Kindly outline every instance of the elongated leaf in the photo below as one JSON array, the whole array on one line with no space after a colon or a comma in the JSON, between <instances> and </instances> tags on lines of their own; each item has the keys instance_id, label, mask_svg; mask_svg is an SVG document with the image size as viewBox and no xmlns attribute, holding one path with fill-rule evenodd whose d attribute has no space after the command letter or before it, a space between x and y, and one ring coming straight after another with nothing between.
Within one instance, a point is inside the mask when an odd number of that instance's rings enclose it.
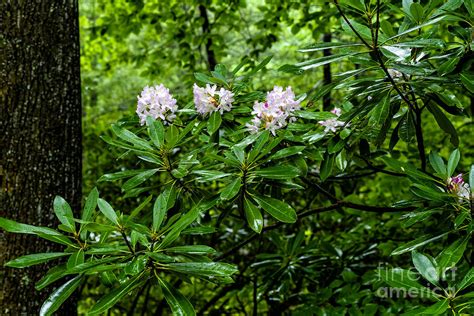
<instances>
[{"instance_id":1,"label":"elongated leaf","mask_svg":"<svg viewBox=\"0 0 474 316\"><path fill-rule=\"evenodd\" d=\"M305 47L298 50L300 52L306 53L307 52L312 52L336 48L341 48L352 47L363 46L363 44L357 43L319 43L311 45Z\"/></svg>"},{"instance_id":2,"label":"elongated leaf","mask_svg":"<svg viewBox=\"0 0 474 316\"><path fill-rule=\"evenodd\" d=\"M474 94L474 74L468 73L469 72L464 72L460 74L460 77L461 81L466 88L473 94ZM471 0L470 0L468 1L473 1Z\"/></svg>"},{"instance_id":3,"label":"elongated leaf","mask_svg":"<svg viewBox=\"0 0 474 316\"><path fill-rule=\"evenodd\" d=\"M70 206L62 197L58 196L56 196L53 204L55 213L60 222L66 227L68 232L75 232L75 225L74 218L72 210Z\"/></svg>"},{"instance_id":4,"label":"elongated leaf","mask_svg":"<svg viewBox=\"0 0 474 316\"><path fill-rule=\"evenodd\" d=\"M55 259L68 255L68 253L60 252L54 252L50 253L44 253L32 254L19 257L6 263L5 266L17 268L22 268L31 266L46 262Z\"/></svg>"},{"instance_id":5,"label":"elongated leaf","mask_svg":"<svg viewBox=\"0 0 474 316\"><path fill-rule=\"evenodd\" d=\"M59 308L71 295L79 286L82 280L82 276L78 275L61 286L53 292L43 304L40 310L40 316L48 316L52 314L59 309Z\"/></svg>"},{"instance_id":6,"label":"elongated leaf","mask_svg":"<svg viewBox=\"0 0 474 316\"><path fill-rule=\"evenodd\" d=\"M439 16L435 18L426 22L409 29L397 34L397 35L391 37L384 41L382 42L384 43L388 41L392 40L399 37L410 33L421 28L437 23L444 19L447 16Z\"/></svg>"},{"instance_id":7,"label":"elongated leaf","mask_svg":"<svg viewBox=\"0 0 474 316\"><path fill-rule=\"evenodd\" d=\"M199 204L194 207L188 212L181 217L177 222L172 225L170 230L165 237L159 246L159 248L165 248L173 242L178 238L182 230L184 229L197 219L201 211L204 211L212 207L215 203L214 204L204 203Z\"/></svg>"},{"instance_id":8,"label":"elongated leaf","mask_svg":"<svg viewBox=\"0 0 474 316\"><path fill-rule=\"evenodd\" d=\"M136 187L144 182L152 176L157 172L160 170L158 169L150 169L136 175L130 179L125 182L122 186L122 190L128 191Z\"/></svg>"},{"instance_id":9,"label":"elongated leaf","mask_svg":"<svg viewBox=\"0 0 474 316\"><path fill-rule=\"evenodd\" d=\"M436 260L442 272L449 268L454 267L457 263L462 257L467 246L469 238L460 238L453 243L442 251L436 258Z\"/></svg>"},{"instance_id":10,"label":"elongated leaf","mask_svg":"<svg viewBox=\"0 0 474 316\"><path fill-rule=\"evenodd\" d=\"M450 232L447 232L436 236L432 236L426 235L420 237L403 245L398 247L394 250L392 251L391 255L393 256L402 254L408 252L412 251L422 246L431 242L439 239L447 235Z\"/></svg>"},{"instance_id":11,"label":"elongated leaf","mask_svg":"<svg viewBox=\"0 0 474 316\"><path fill-rule=\"evenodd\" d=\"M167 252L178 253L199 254L209 254L214 253L217 251L213 248L205 245L192 245L188 246L181 246L171 247L166 249Z\"/></svg>"},{"instance_id":12,"label":"elongated leaf","mask_svg":"<svg viewBox=\"0 0 474 316\"><path fill-rule=\"evenodd\" d=\"M233 198L239 191L242 185L241 179L239 178L237 178L234 180L225 187L222 191L220 195L221 199L225 200L229 200Z\"/></svg>"},{"instance_id":13,"label":"elongated leaf","mask_svg":"<svg viewBox=\"0 0 474 316\"><path fill-rule=\"evenodd\" d=\"M378 105L376 105L370 113L369 121L369 125L376 126L382 126L387 118L390 112L390 94L386 94L388 95L382 99Z\"/></svg>"},{"instance_id":14,"label":"elongated leaf","mask_svg":"<svg viewBox=\"0 0 474 316\"><path fill-rule=\"evenodd\" d=\"M112 181L130 177L134 176L143 172L147 170L143 169L140 169L138 170L127 170L121 171L114 173L109 174L105 174L99 178L98 182L107 181Z\"/></svg>"},{"instance_id":15,"label":"elongated leaf","mask_svg":"<svg viewBox=\"0 0 474 316\"><path fill-rule=\"evenodd\" d=\"M44 288L54 282L60 279L65 276L66 267L63 263L63 265L55 266L48 270L48 272L43 276L41 280L40 280L35 284L35 288L36 290L40 290Z\"/></svg>"},{"instance_id":16,"label":"elongated leaf","mask_svg":"<svg viewBox=\"0 0 474 316\"><path fill-rule=\"evenodd\" d=\"M292 223L296 222L297 215L294 209L289 205L279 200L270 197L258 196L252 196L262 208L272 216L276 219L282 222L288 223Z\"/></svg>"},{"instance_id":17,"label":"elongated leaf","mask_svg":"<svg viewBox=\"0 0 474 316\"><path fill-rule=\"evenodd\" d=\"M156 200L154 205L153 212L153 225L152 227L154 231L158 231L162 223L167 211L174 206L175 200L176 195L174 187L170 187L165 189L159 196Z\"/></svg>"},{"instance_id":18,"label":"elongated leaf","mask_svg":"<svg viewBox=\"0 0 474 316\"><path fill-rule=\"evenodd\" d=\"M101 212L112 222L117 225L119 224L118 222L118 218L116 213L113 209L109 203L104 200L99 198L98 201L98 205Z\"/></svg>"},{"instance_id":19,"label":"elongated leaf","mask_svg":"<svg viewBox=\"0 0 474 316\"><path fill-rule=\"evenodd\" d=\"M286 148L280 150L274 154L269 157L270 160L276 160L299 154L305 149L305 146L294 146Z\"/></svg>"},{"instance_id":20,"label":"elongated leaf","mask_svg":"<svg viewBox=\"0 0 474 316\"><path fill-rule=\"evenodd\" d=\"M159 283L163 291L164 296L166 300L172 311L173 315L180 316L192 316L196 315L195 311L191 303L176 289L163 279L157 277Z\"/></svg>"},{"instance_id":21,"label":"elongated leaf","mask_svg":"<svg viewBox=\"0 0 474 316\"><path fill-rule=\"evenodd\" d=\"M427 105L428 110L432 113L439 127L446 133L450 135L450 141L456 148L459 144L459 140L457 132L454 126L451 122L445 115L438 107L435 103L429 102Z\"/></svg>"},{"instance_id":22,"label":"elongated leaf","mask_svg":"<svg viewBox=\"0 0 474 316\"><path fill-rule=\"evenodd\" d=\"M117 125L112 125L112 130L117 136L125 141L130 143L134 145L134 147L139 149L152 151L153 149L150 144L133 133Z\"/></svg>"},{"instance_id":23,"label":"elongated leaf","mask_svg":"<svg viewBox=\"0 0 474 316\"><path fill-rule=\"evenodd\" d=\"M151 117L147 115L146 122L147 120L148 131L151 139L154 145L158 148L159 148L164 145L164 127L161 121L162 120L155 120Z\"/></svg>"},{"instance_id":24,"label":"elongated leaf","mask_svg":"<svg viewBox=\"0 0 474 316\"><path fill-rule=\"evenodd\" d=\"M101 298L91 309L88 314L93 315L99 314L105 312L117 303L124 296L132 291L137 287L143 284L146 280L145 273L140 273L129 279L123 283L120 287L113 290L106 295Z\"/></svg>"},{"instance_id":25,"label":"elongated leaf","mask_svg":"<svg viewBox=\"0 0 474 316\"><path fill-rule=\"evenodd\" d=\"M447 171L446 166L442 158L435 152L431 152L429 156L429 160L431 165L436 172L437 173L442 176L446 177Z\"/></svg>"},{"instance_id":26,"label":"elongated leaf","mask_svg":"<svg viewBox=\"0 0 474 316\"><path fill-rule=\"evenodd\" d=\"M450 155L447 166L447 170L448 176L452 176L459 162L460 158L460 153L458 149L455 149Z\"/></svg>"},{"instance_id":27,"label":"elongated leaf","mask_svg":"<svg viewBox=\"0 0 474 316\"><path fill-rule=\"evenodd\" d=\"M219 128L222 122L221 114L217 111L214 111L209 118L208 123L208 130L209 134L214 134Z\"/></svg>"},{"instance_id":28,"label":"elongated leaf","mask_svg":"<svg viewBox=\"0 0 474 316\"><path fill-rule=\"evenodd\" d=\"M412 253L412 260L417 271L427 280L434 285L438 285L439 279L438 268L437 270L436 262L433 262L434 260L423 254L415 250Z\"/></svg>"},{"instance_id":29,"label":"elongated leaf","mask_svg":"<svg viewBox=\"0 0 474 316\"><path fill-rule=\"evenodd\" d=\"M470 286L474 283L474 268L471 267L464 277L459 283L457 286L457 291L463 290L464 289Z\"/></svg>"},{"instance_id":30,"label":"elongated leaf","mask_svg":"<svg viewBox=\"0 0 474 316\"><path fill-rule=\"evenodd\" d=\"M293 166L289 165L278 165L280 166L275 166L262 169L252 172L256 175L263 178L272 179L281 179L279 180L291 179L299 176L299 169Z\"/></svg>"},{"instance_id":31,"label":"elongated leaf","mask_svg":"<svg viewBox=\"0 0 474 316\"><path fill-rule=\"evenodd\" d=\"M82 221L87 222L92 218L93 213L94 213L97 206L97 198L98 200L99 193L96 187L89 193L89 194L86 200L84 208L82 215ZM85 225L86 224L81 224L80 233L81 231L81 239L86 239L87 228L86 230Z\"/></svg>"},{"instance_id":32,"label":"elongated leaf","mask_svg":"<svg viewBox=\"0 0 474 316\"><path fill-rule=\"evenodd\" d=\"M84 263L84 251L81 249L72 254L68 260L67 265L67 269L71 269L76 266L80 264Z\"/></svg>"},{"instance_id":33,"label":"elongated leaf","mask_svg":"<svg viewBox=\"0 0 474 316\"><path fill-rule=\"evenodd\" d=\"M245 198L244 203L244 209L246 218L249 225L251 229L258 233L261 233L263 226L263 218L261 213L259 209L247 198Z\"/></svg>"},{"instance_id":34,"label":"elongated leaf","mask_svg":"<svg viewBox=\"0 0 474 316\"><path fill-rule=\"evenodd\" d=\"M430 297L437 297L434 293L427 288L420 284L417 280L418 278L416 274L408 270L398 268L387 270L384 269L379 271L379 275L382 280L392 287L399 289L413 290L415 289L421 292L419 293L425 294Z\"/></svg>"},{"instance_id":35,"label":"elongated leaf","mask_svg":"<svg viewBox=\"0 0 474 316\"><path fill-rule=\"evenodd\" d=\"M187 263L172 263L166 264L167 268L174 271L186 274L191 274L199 276L204 276L227 277L239 271L235 266L230 264L217 262L189 262Z\"/></svg>"}]
</instances>

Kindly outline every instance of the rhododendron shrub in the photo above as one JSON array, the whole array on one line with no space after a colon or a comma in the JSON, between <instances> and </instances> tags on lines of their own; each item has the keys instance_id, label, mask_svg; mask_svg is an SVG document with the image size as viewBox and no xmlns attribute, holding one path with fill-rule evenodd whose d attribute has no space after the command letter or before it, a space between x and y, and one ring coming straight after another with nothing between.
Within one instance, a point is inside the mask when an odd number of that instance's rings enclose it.
<instances>
[{"instance_id":1,"label":"rhododendron shrub","mask_svg":"<svg viewBox=\"0 0 474 316\"><path fill-rule=\"evenodd\" d=\"M145 87L138 96L136 116L118 121L103 140L134 167L114 170L98 179L120 185L124 196L106 202L95 188L86 199L80 219L75 217L66 201L57 196L53 207L60 223L57 229L30 226L1 218L1 227L10 232L32 234L64 245L64 253L28 254L6 264L17 269L59 258L65 259L38 281L38 290L63 278L63 282L43 305L42 314L51 314L87 279L96 277L108 288L89 310L90 315L104 313L133 293L137 302L166 301L174 315L195 315L193 301L204 300L198 291L211 288L213 294L198 311L205 313L220 300L241 313L269 313L374 315L380 306L379 314L469 314L473 307L472 231L474 168L458 148L464 137L459 127L472 113L468 106L474 93L471 68L472 38L465 35L472 31L471 6L450 1L439 8L404 1L402 8L407 15L403 20L379 2L333 2L341 18L342 42L315 44L300 50L311 54L330 49L343 51L280 68L297 76L332 62L346 62L352 70L338 73L334 82L305 92L296 86L267 83L266 89L254 90L252 80L270 62L270 57L255 65L245 60L232 70L219 63L211 73L197 73L195 83L179 96L167 87L162 77L160 85ZM392 290L417 292L419 300L410 306L410 297L396 298ZM425 126L436 125L443 141L429 141ZM334 96L331 108L324 108L317 103L330 90ZM134 209L120 209L121 199L136 198L139 202ZM450 28L452 23L458 23L453 38L444 38L438 28ZM385 241L376 236L363 240L369 232L386 229ZM360 235L361 245L344 240L356 230ZM391 26L389 19L402 23L397 33ZM380 189L367 188L367 183L380 183ZM325 230L328 222L335 227L329 234ZM369 193L379 203L367 203ZM333 211L333 222L323 216ZM356 274L362 266L366 272L361 276ZM464 141L472 145L472 134ZM390 239L395 234L405 239ZM393 189L400 181L402 189ZM378 217L364 217L367 212Z\"/></svg>"}]
</instances>

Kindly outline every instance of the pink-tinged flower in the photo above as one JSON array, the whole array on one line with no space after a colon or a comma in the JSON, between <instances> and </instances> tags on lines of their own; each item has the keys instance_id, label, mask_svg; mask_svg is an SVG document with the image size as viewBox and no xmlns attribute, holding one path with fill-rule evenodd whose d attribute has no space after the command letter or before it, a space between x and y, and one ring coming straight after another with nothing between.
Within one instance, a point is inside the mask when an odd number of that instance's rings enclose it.
<instances>
[{"instance_id":1,"label":"pink-tinged flower","mask_svg":"<svg viewBox=\"0 0 474 316\"><path fill-rule=\"evenodd\" d=\"M207 84L205 88L200 87L195 83L193 87L194 101L196 110L199 114L204 115L211 113L215 111L219 111L222 115L224 111L230 111L232 107L232 103L234 100L234 95L231 91L221 88L218 91L216 85L209 86L211 85Z\"/></svg>"},{"instance_id":2,"label":"pink-tinged flower","mask_svg":"<svg viewBox=\"0 0 474 316\"><path fill-rule=\"evenodd\" d=\"M318 121L319 124L325 127L325 128L324 132L328 132L331 131L335 133L339 127L345 126L345 122L341 121L340 121L336 118L332 118L322 121ZM335 108L330 112L336 115L338 117L340 116L342 112L340 108L335 107Z\"/></svg>"},{"instance_id":3,"label":"pink-tinged flower","mask_svg":"<svg viewBox=\"0 0 474 316\"><path fill-rule=\"evenodd\" d=\"M461 202L465 199L469 200L470 196L470 188L468 184L464 182L462 175L463 174L458 174L458 175L454 177L450 177L447 182L447 187L449 192L454 194L458 196L459 197L459 201Z\"/></svg>"},{"instance_id":4,"label":"pink-tinged flower","mask_svg":"<svg viewBox=\"0 0 474 316\"><path fill-rule=\"evenodd\" d=\"M285 89L276 85L272 91L267 92L267 97L265 102L255 102L252 113L255 117L246 126L251 133L255 133L262 129L268 130L274 135L276 135L276 130L283 128L290 122L293 122L297 119L293 116L293 112L300 109L299 101L295 100L295 95L290 86Z\"/></svg>"},{"instance_id":5,"label":"pink-tinged flower","mask_svg":"<svg viewBox=\"0 0 474 316\"><path fill-rule=\"evenodd\" d=\"M165 123L170 122L176 117L175 113L178 108L176 104L178 102L172 96L167 88L162 84L152 87L146 86L138 97L137 109L136 112L140 120L140 124L144 125L146 121L146 116L152 116L155 120L159 118L165 122Z\"/></svg>"},{"instance_id":6,"label":"pink-tinged flower","mask_svg":"<svg viewBox=\"0 0 474 316\"><path fill-rule=\"evenodd\" d=\"M336 107L332 110L331 109L331 113L332 113L339 117L341 114L341 109Z\"/></svg>"}]
</instances>

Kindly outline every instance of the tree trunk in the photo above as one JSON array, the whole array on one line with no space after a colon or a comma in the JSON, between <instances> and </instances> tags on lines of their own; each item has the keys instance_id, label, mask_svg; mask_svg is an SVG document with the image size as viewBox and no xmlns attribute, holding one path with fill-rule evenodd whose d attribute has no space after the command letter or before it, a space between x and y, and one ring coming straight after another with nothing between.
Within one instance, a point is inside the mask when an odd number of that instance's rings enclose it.
<instances>
[{"instance_id":1,"label":"tree trunk","mask_svg":"<svg viewBox=\"0 0 474 316\"><path fill-rule=\"evenodd\" d=\"M1 92L0 119L0 178L1 182L0 201L0 216L24 223L53 227L58 223L52 211L52 203L55 195L63 196L77 213L80 207L81 195L81 106L78 9L77 0L2 0L0 4L2 55L0 81ZM37 315L44 300L51 292L52 288L39 292L34 289L34 285L47 270L46 264L24 269L3 268L4 263L16 257L27 254L53 251L59 247L29 235L3 233L0 237L2 292L0 296L0 315ZM66 302L62 314L76 315L76 305L73 299Z\"/></svg>"},{"instance_id":2,"label":"tree trunk","mask_svg":"<svg viewBox=\"0 0 474 316\"><path fill-rule=\"evenodd\" d=\"M212 38L210 35L210 31L211 33L209 18L206 7L202 4L198 6L200 14L204 21L202 27L202 35L205 39L205 45L204 43L207 59L207 63L209 67L210 70L214 70L214 69L217 64L217 62L213 48L213 43Z\"/></svg>"},{"instance_id":3,"label":"tree trunk","mask_svg":"<svg viewBox=\"0 0 474 316\"><path fill-rule=\"evenodd\" d=\"M323 66L323 83L324 85L328 85L332 83L331 68L331 63L329 63ZM328 93L323 96L323 109L327 111L331 109L331 95L330 90ZM330 43L332 39L332 34L330 33L325 33L323 36L323 42L326 43ZM332 55L331 49L324 49L323 52L323 56L328 57Z\"/></svg>"}]
</instances>

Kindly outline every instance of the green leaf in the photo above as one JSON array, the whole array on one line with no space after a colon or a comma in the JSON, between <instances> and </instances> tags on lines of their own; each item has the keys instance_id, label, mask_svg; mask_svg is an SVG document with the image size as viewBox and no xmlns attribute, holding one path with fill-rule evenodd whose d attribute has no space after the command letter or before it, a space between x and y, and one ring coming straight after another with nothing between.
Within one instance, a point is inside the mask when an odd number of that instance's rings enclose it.
<instances>
[{"instance_id":1,"label":"green leaf","mask_svg":"<svg viewBox=\"0 0 474 316\"><path fill-rule=\"evenodd\" d=\"M187 262L185 263L171 263L164 265L170 270L185 274L190 274L198 276L211 277L226 277L230 276L239 270L233 265L225 263L215 262Z\"/></svg>"},{"instance_id":2,"label":"green leaf","mask_svg":"<svg viewBox=\"0 0 474 316\"><path fill-rule=\"evenodd\" d=\"M153 149L150 144L133 133L119 126L114 124L111 128L114 133L120 138L127 142L133 144L135 148L144 150L148 150L153 151Z\"/></svg>"},{"instance_id":3,"label":"green leaf","mask_svg":"<svg viewBox=\"0 0 474 316\"><path fill-rule=\"evenodd\" d=\"M447 16L439 16L435 18L426 22L409 29L397 34L397 35L391 37L384 41L383 42L382 44L386 42L394 39L399 37L410 33L414 31L424 27L427 26L438 23L439 22L445 18Z\"/></svg>"},{"instance_id":4,"label":"green leaf","mask_svg":"<svg viewBox=\"0 0 474 316\"><path fill-rule=\"evenodd\" d=\"M408 290L412 290L415 289L420 291L420 294L425 294L431 297L436 297L435 293L434 293L416 281L418 279L417 275L413 272L399 268L389 269L391 270L385 269L379 270L379 275L382 280L392 287L396 288L400 288Z\"/></svg>"},{"instance_id":5,"label":"green leaf","mask_svg":"<svg viewBox=\"0 0 474 316\"><path fill-rule=\"evenodd\" d=\"M178 253L199 254L212 254L217 252L214 248L204 245L191 245L189 246L181 246L171 247L166 249L167 252Z\"/></svg>"},{"instance_id":6,"label":"green leaf","mask_svg":"<svg viewBox=\"0 0 474 316\"><path fill-rule=\"evenodd\" d=\"M48 270L48 272L43 276L41 280L40 280L36 283L35 288L36 290L40 290L65 276L65 274L66 268L64 264L63 265L55 266Z\"/></svg>"},{"instance_id":7,"label":"green leaf","mask_svg":"<svg viewBox=\"0 0 474 316\"><path fill-rule=\"evenodd\" d=\"M162 148L160 147L164 145L164 127L161 121L162 120L156 120L149 116L148 115L146 119L148 128L148 132L153 143L157 148Z\"/></svg>"},{"instance_id":8,"label":"green leaf","mask_svg":"<svg viewBox=\"0 0 474 316\"><path fill-rule=\"evenodd\" d=\"M56 196L53 203L54 211L56 215L59 220L67 229L67 231L72 233L75 232L75 225L74 218L72 210L70 206L62 197L58 196Z\"/></svg>"},{"instance_id":9,"label":"green leaf","mask_svg":"<svg viewBox=\"0 0 474 316\"><path fill-rule=\"evenodd\" d=\"M427 280L434 285L438 285L439 280L439 276L437 267L435 262L433 262L434 260L423 254L418 252L416 250L412 252L412 260L415 267L420 274Z\"/></svg>"},{"instance_id":10,"label":"green leaf","mask_svg":"<svg viewBox=\"0 0 474 316\"><path fill-rule=\"evenodd\" d=\"M80 264L84 263L84 253L83 249L79 249L79 250L73 253L72 253L67 262L67 269L71 269L76 266Z\"/></svg>"},{"instance_id":11,"label":"green leaf","mask_svg":"<svg viewBox=\"0 0 474 316\"><path fill-rule=\"evenodd\" d=\"M40 316L47 316L51 315L60 308L60 307L71 295L79 286L82 280L82 276L80 274L74 278L68 281L53 292L43 304L40 310Z\"/></svg>"},{"instance_id":12,"label":"green leaf","mask_svg":"<svg viewBox=\"0 0 474 316\"><path fill-rule=\"evenodd\" d=\"M459 149L455 149L450 155L447 166L447 173L448 177L452 176L459 162L460 158L460 154Z\"/></svg>"},{"instance_id":13,"label":"green leaf","mask_svg":"<svg viewBox=\"0 0 474 316\"><path fill-rule=\"evenodd\" d=\"M197 219L201 211L205 211L215 205L216 201L205 203L201 203L195 206L188 212L182 216L177 222L172 225L170 230L165 236L165 237L159 246L160 249L165 248L173 242L178 238L182 230L184 229Z\"/></svg>"},{"instance_id":14,"label":"green leaf","mask_svg":"<svg viewBox=\"0 0 474 316\"><path fill-rule=\"evenodd\" d=\"M128 293L132 291L137 287L143 284L146 280L145 273L140 273L122 283L120 287L113 290L108 293L108 294L104 296L89 310L88 314L93 315L102 313L106 311L116 304L118 301Z\"/></svg>"},{"instance_id":15,"label":"green leaf","mask_svg":"<svg viewBox=\"0 0 474 316\"><path fill-rule=\"evenodd\" d=\"M457 291L456 293L470 286L474 283L474 268L471 267L464 277L459 283L457 286Z\"/></svg>"},{"instance_id":16,"label":"green leaf","mask_svg":"<svg viewBox=\"0 0 474 316\"><path fill-rule=\"evenodd\" d=\"M208 123L208 133L210 134L214 134L219 128L222 122L221 114L218 111L214 111L209 118Z\"/></svg>"},{"instance_id":17,"label":"green leaf","mask_svg":"<svg viewBox=\"0 0 474 316\"><path fill-rule=\"evenodd\" d=\"M422 21L424 16L424 11L423 6L418 3L415 2L410 5L410 12L417 23L418 21L418 23Z\"/></svg>"},{"instance_id":18,"label":"green leaf","mask_svg":"<svg viewBox=\"0 0 474 316\"><path fill-rule=\"evenodd\" d=\"M280 180L291 179L299 176L299 169L293 166L289 165L277 165L279 166L274 166L262 169L257 170L253 172L255 175L263 178L272 179L276 179Z\"/></svg>"},{"instance_id":19,"label":"green leaf","mask_svg":"<svg viewBox=\"0 0 474 316\"><path fill-rule=\"evenodd\" d=\"M105 174L101 176L98 180L98 182L107 181L112 181L130 177L134 176L147 170L143 169L139 169L141 170L128 170L120 171L115 173L109 174Z\"/></svg>"},{"instance_id":20,"label":"green leaf","mask_svg":"<svg viewBox=\"0 0 474 316\"><path fill-rule=\"evenodd\" d=\"M101 212L112 222L117 225L119 224L117 215L110 204L104 200L100 198L98 200L98 205Z\"/></svg>"},{"instance_id":21,"label":"green leaf","mask_svg":"<svg viewBox=\"0 0 474 316\"><path fill-rule=\"evenodd\" d=\"M244 209L246 218L249 225L251 229L258 233L261 233L263 226L263 220L262 215L260 211L249 199L245 198L244 201Z\"/></svg>"},{"instance_id":22,"label":"green leaf","mask_svg":"<svg viewBox=\"0 0 474 316\"><path fill-rule=\"evenodd\" d=\"M460 77L461 81L466 88L467 89L472 93L474 94L474 74L466 72L464 72L460 74Z\"/></svg>"},{"instance_id":23,"label":"green leaf","mask_svg":"<svg viewBox=\"0 0 474 316\"><path fill-rule=\"evenodd\" d=\"M438 154L437 152L431 152L429 156L429 160L431 165L437 174L441 176L446 177L447 171L446 166L443 160Z\"/></svg>"},{"instance_id":24,"label":"green leaf","mask_svg":"<svg viewBox=\"0 0 474 316\"><path fill-rule=\"evenodd\" d=\"M462 257L467 246L469 238L461 238L457 240L449 246L442 251L436 258L438 265L442 272L450 268L454 267L457 263Z\"/></svg>"},{"instance_id":25,"label":"green leaf","mask_svg":"<svg viewBox=\"0 0 474 316\"><path fill-rule=\"evenodd\" d=\"M449 232L447 232L436 236L424 235L414 240L400 246L393 250L391 254L392 256L399 255L404 253L409 252L418 248L433 241L437 240L449 234Z\"/></svg>"},{"instance_id":26,"label":"green leaf","mask_svg":"<svg viewBox=\"0 0 474 316\"><path fill-rule=\"evenodd\" d=\"M176 193L173 186L165 189L159 196L156 200L154 205L153 212L153 231L158 231L162 223L164 218L167 211L173 207L175 203Z\"/></svg>"},{"instance_id":27,"label":"green leaf","mask_svg":"<svg viewBox=\"0 0 474 316\"><path fill-rule=\"evenodd\" d=\"M173 315L180 316L192 316L196 315L195 311L191 303L176 289L163 279L157 277L159 283L163 291L164 296L166 300L172 311Z\"/></svg>"},{"instance_id":28,"label":"green leaf","mask_svg":"<svg viewBox=\"0 0 474 316\"><path fill-rule=\"evenodd\" d=\"M450 141L456 148L459 144L459 140L457 132L454 126L451 122L445 115L438 107L435 103L429 102L427 105L428 110L432 113L439 127L446 133L450 135Z\"/></svg>"},{"instance_id":29,"label":"green leaf","mask_svg":"<svg viewBox=\"0 0 474 316\"><path fill-rule=\"evenodd\" d=\"M333 168L335 158L334 155L326 155L324 160L321 162L320 175L321 180L324 181L331 175Z\"/></svg>"},{"instance_id":30,"label":"green leaf","mask_svg":"<svg viewBox=\"0 0 474 316\"><path fill-rule=\"evenodd\" d=\"M150 169L136 175L130 179L125 182L122 186L122 190L128 191L136 187L144 182L152 176L157 172L160 170L158 169Z\"/></svg>"},{"instance_id":31,"label":"green leaf","mask_svg":"<svg viewBox=\"0 0 474 316\"><path fill-rule=\"evenodd\" d=\"M382 126L386 120L390 112L390 94L388 94L381 100L380 104L376 105L371 111L369 115L369 125L374 126Z\"/></svg>"},{"instance_id":32,"label":"green leaf","mask_svg":"<svg viewBox=\"0 0 474 316\"><path fill-rule=\"evenodd\" d=\"M96 187L94 187L94 188L89 194L85 202L84 209L82 215L82 221L86 222L90 221L95 210L97 206L97 201L99 194L99 193ZM85 240L86 236L87 229L85 229L85 225L81 223L81 238Z\"/></svg>"},{"instance_id":33,"label":"green leaf","mask_svg":"<svg viewBox=\"0 0 474 316\"><path fill-rule=\"evenodd\" d=\"M296 222L297 215L294 209L289 205L279 200L270 197L258 196L252 196L262 208L272 216L276 219L282 222L288 223L292 223Z\"/></svg>"},{"instance_id":34,"label":"green leaf","mask_svg":"<svg viewBox=\"0 0 474 316\"><path fill-rule=\"evenodd\" d=\"M241 180L240 178L237 178L234 180L225 187L222 191L220 195L220 198L223 200L228 200L232 199L235 195L237 195L242 185Z\"/></svg>"},{"instance_id":35,"label":"green leaf","mask_svg":"<svg viewBox=\"0 0 474 316\"><path fill-rule=\"evenodd\" d=\"M401 139L406 142L409 143L413 137L415 133L415 126L413 114L410 111L402 117L400 125L398 132Z\"/></svg>"},{"instance_id":36,"label":"green leaf","mask_svg":"<svg viewBox=\"0 0 474 316\"><path fill-rule=\"evenodd\" d=\"M62 257L68 255L68 253L60 252L54 252L50 253L44 253L32 254L19 257L6 263L5 266L16 268L22 268L43 263L48 261Z\"/></svg>"},{"instance_id":37,"label":"green leaf","mask_svg":"<svg viewBox=\"0 0 474 316\"><path fill-rule=\"evenodd\" d=\"M438 315L444 313L449 307L449 300L442 300L438 302L427 308L423 311L423 314L428 315Z\"/></svg>"},{"instance_id":38,"label":"green leaf","mask_svg":"<svg viewBox=\"0 0 474 316\"><path fill-rule=\"evenodd\" d=\"M291 146L293 147L288 147L280 150L278 151L274 154L269 157L269 160L276 160L299 154L305 149L305 146Z\"/></svg>"}]
</instances>

